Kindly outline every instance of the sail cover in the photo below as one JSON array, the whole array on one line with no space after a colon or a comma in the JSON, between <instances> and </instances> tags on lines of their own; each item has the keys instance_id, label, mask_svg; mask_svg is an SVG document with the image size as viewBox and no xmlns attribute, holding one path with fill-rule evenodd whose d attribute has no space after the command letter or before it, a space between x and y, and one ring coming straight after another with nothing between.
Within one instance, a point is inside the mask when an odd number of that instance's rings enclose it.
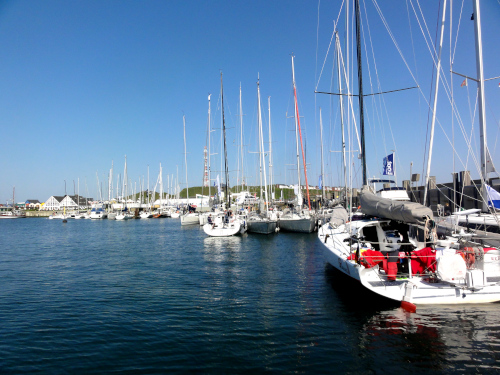
<instances>
[{"instance_id":1,"label":"sail cover","mask_svg":"<svg viewBox=\"0 0 500 375\"><path fill-rule=\"evenodd\" d=\"M364 214L389 219L396 220L408 223L417 223L422 224L427 217L433 219L433 213L431 209L418 203L405 201L397 201L375 195L370 189L369 187L365 186L362 190L360 196L361 210Z\"/></svg>"},{"instance_id":2,"label":"sail cover","mask_svg":"<svg viewBox=\"0 0 500 375\"><path fill-rule=\"evenodd\" d=\"M344 207L340 206L339 206L334 207L334 208L329 222L334 226L339 226L346 223L347 222L349 217L348 213Z\"/></svg>"}]
</instances>

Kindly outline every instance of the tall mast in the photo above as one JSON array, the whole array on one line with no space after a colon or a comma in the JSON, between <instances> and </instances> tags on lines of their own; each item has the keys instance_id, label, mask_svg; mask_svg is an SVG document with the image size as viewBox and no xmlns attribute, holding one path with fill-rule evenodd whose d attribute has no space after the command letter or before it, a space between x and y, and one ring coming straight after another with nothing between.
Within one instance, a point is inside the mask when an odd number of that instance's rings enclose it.
<instances>
[{"instance_id":1,"label":"tall mast","mask_svg":"<svg viewBox=\"0 0 500 375\"><path fill-rule=\"evenodd\" d=\"M307 177L307 170L304 150L302 140L300 121L298 106L296 91L295 77L294 68L294 57L292 54L292 69L293 87L294 91L295 113L295 117L296 127L300 136L300 141L302 153L304 171L308 203L308 208L311 208L310 202L309 187ZM298 141L297 143L297 148L298 170L298 175L300 176L299 154L298 153ZM300 178L299 179L299 190L300 188Z\"/></svg>"},{"instance_id":2,"label":"tall mast","mask_svg":"<svg viewBox=\"0 0 500 375\"><path fill-rule=\"evenodd\" d=\"M160 186L160 212L162 212L162 208L163 206L162 202L163 198L163 183L162 170L162 166L160 161L160 174L159 178Z\"/></svg>"},{"instance_id":3,"label":"tall mast","mask_svg":"<svg viewBox=\"0 0 500 375\"><path fill-rule=\"evenodd\" d=\"M101 203L103 199L102 196L102 191L101 186L99 181L98 172L99 171L96 171L97 187L99 196L99 200ZM65 190L65 196L66 194L66 188Z\"/></svg>"},{"instance_id":4,"label":"tall mast","mask_svg":"<svg viewBox=\"0 0 500 375\"><path fill-rule=\"evenodd\" d=\"M476 55L477 84L478 86L478 96L480 131L480 148L481 166L482 188L481 194L483 197L483 211L488 211L488 194L485 186L488 182L488 163L492 163L487 154L487 144L486 121L485 101L484 82L483 64L482 45L481 17L479 0L474 0L474 21L475 33Z\"/></svg>"},{"instance_id":5,"label":"tall mast","mask_svg":"<svg viewBox=\"0 0 500 375\"><path fill-rule=\"evenodd\" d=\"M361 148L362 168L363 182L363 186L368 184L367 183L366 160L365 145L364 113L364 103L363 105L364 98L363 94L362 71L362 66L361 43L360 30L361 26L360 15L359 0L355 0L356 24L357 55L358 75L359 102L360 122Z\"/></svg>"},{"instance_id":6,"label":"tall mast","mask_svg":"<svg viewBox=\"0 0 500 375\"><path fill-rule=\"evenodd\" d=\"M444 27L445 21L447 0L444 0L443 4L443 8L441 24L440 41L438 53L437 69L435 85L434 91L433 106L433 114L432 118L430 135L429 146L429 150L427 164L425 184L424 191L424 197L423 204L425 204L427 197L429 186L430 171L431 165L433 146L435 126L437 105L437 101L439 85L440 78L441 62L441 56L444 33Z\"/></svg>"},{"instance_id":7,"label":"tall mast","mask_svg":"<svg viewBox=\"0 0 500 375\"><path fill-rule=\"evenodd\" d=\"M124 174L124 188L125 202L125 206L126 208L127 198L128 191L127 188L127 178L128 180L127 171L127 159L125 154Z\"/></svg>"},{"instance_id":8,"label":"tall mast","mask_svg":"<svg viewBox=\"0 0 500 375\"><path fill-rule=\"evenodd\" d=\"M109 177L108 182L108 202L112 201L111 200L112 195L112 191L113 181L112 182L113 174L113 159L112 161L112 166L111 168Z\"/></svg>"},{"instance_id":9,"label":"tall mast","mask_svg":"<svg viewBox=\"0 0 500 375\"><path fill-rule=\"evenodd\" d=\"M344 186L346 190L348 185L347 182L347 171L346 152L345 154L346 148L345 142L344 119L343 96L341 95L339 96L340 112L341 125L342 149L342 158L344 170L343 169L344 175ZM339 93L342 94L342 90L341 67L341 59L340 53L341 53L339 36L337 31L336 33L337 54L338 76ZM348 206L347 197L347 193L345 194L346 202L346 207Z\"/></svg>"},{"instance_id":10,"label":"tall mast","mask_svg":"<svg viewBox=\"0 0 500 375\"><path fill-rule=\"evenodd\" d=\"M264 195L266 211L266 217L268 210L268 198L267 181L265 169L265 161L264 148L263 137L262 122L261 107L260 86L258 80L257 84L258 92L258 116L259 138L259 147L260 151L259 156L261 168L261 179L264 175ZM262 195L262 189L261 192ZM262 187L262 182L261 185Z\"/></svg>"},{"instance_id":11,"label":"tall mast","mask_svg":"<svg viewBox=\"0 0 500 375\"><path fill-rule=\"evenodd\" d=\"M229 184L228 163L227 158L226 136L225 121L224 110L223 91L223 87L222 72L220 73L221 79L221 102L222 112L223 132L223 136L224 154L225 176L225 197L226 207L230 209L230 199L229 192L228 188Z\"/></svg>"},{"instance_id":12,"label":"tall mast","mask_svg":"<svg viewBox=\"0 0 500 375\"><path fill-rule=\"evenodd\" d=\"M209 94L208 97L208 177L209 199L210 201L211 193L211 171L210 167L211 151L211 134L210 136L211 130L211 94Z\"/></svg>"},{"instance_id":13,"label":"tall mast","mask_svg":"<svg viewBox=\"0 0 500 375\"><path fill-rule=\"evenodd\" d=\"M271 122L271 118L270 99L270 95L268 98L268 102L269 122L269 182L271 199L274 199L273 194L273 174L272 153L272 139Z\"/></svg>"},{"instance_id":14,"label":"tall mast","mask_svg":"<svg viewBox=\"0 0 500 375\"><path fill-rule=\"evenodd\" d=\"M320 120L320 139L321 159L321 172L322 192L322 199L325 199L325 191L324 187L325 183L324 178L324 169L323 150L323 131L322 116L321 107L319 108Z\"/></svg>"},{"instance_id":15,"label":"tall mast","mask_svg":"<svg viewBox=\"0 0 500 375\"><path fill-rule=\"evenodd\" d=\"M244 175L243 160L244 162L243 141L243 122L242 103L242 99L241 82L240 84L239 96L240 112L240 144L241 164L241 176L240 193L243 189Z\"/></svg>"},{"instance_id":16,"label":"tall mast","mask_svg":"<svg viewBox=\"0 0 500 375\"><path fill-rule=\"evenodd\" d=\"M188 185L187 160L186 141L185 122L185 115L183 115L183 124L184 142L184 148L185 162L186 180L187 198L187 203L189 206L189 190Z\"/></svg>"},{"instance_id":17,"label":"tall mast","mask_svg":"<svg viewBox=\"0 0 500 375\"><path fill-rule=\"evenodd\" d=\"M301 181L300 170L300 156L299 152L298 129L298 117L296 113L296 110L294 110L295 129L296 141L296 150L297 170L298 192L298 205L302 207ZM292 80L294 91L295 93L295 86L294 65L294 57L292 54Z\"/></svg>"}]
</instances>

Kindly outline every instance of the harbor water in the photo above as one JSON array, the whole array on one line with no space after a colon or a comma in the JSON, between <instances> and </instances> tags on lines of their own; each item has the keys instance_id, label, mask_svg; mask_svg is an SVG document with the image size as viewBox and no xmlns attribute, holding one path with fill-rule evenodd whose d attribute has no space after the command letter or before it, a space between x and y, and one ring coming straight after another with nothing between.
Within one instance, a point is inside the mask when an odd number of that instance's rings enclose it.
<instances>
[{"instance_id":1,"label":"harbor water","mask_svg":"<svg viewBox=\"0 0 500 375\"><path fill-rule=\"evenodd\" d=\"M373 297L326 265L316 234L278 233L270 236L249 234L227 238L208 238L198 225L181 227L178 219L156 219L119 221L107 220L70 220L66 223L56 220L34 219L0 220L0 373L150 373L337 373L370 374L405 373L498 373L500 369L500 304L420 307L411 315L397 306Z\"/></svg>"}]
</instances>

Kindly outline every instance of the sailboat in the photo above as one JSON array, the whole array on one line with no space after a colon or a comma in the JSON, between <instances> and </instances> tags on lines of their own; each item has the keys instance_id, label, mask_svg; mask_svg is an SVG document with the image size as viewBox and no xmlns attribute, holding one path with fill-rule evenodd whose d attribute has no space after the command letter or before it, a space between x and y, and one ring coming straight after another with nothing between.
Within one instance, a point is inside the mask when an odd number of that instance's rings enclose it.
<instances>
[{"instance_id":1,"label":"sailboat","mask_svg":"<svg viewBox=\"0 0 500 375\"><path fill-rule=\"evenodd\" d=\"M264 211L258 214L254 213L250 213L247 220L248 232L262 234L270 234L276 232L277 228L277 220L271 218L269 211L269 204L265 166L265 157L263 136L261 108L260 85L258 80L257 85L258 111L259 144L259 161L260 189L261 195L260 199L262 204L262 186L264 189ZM264 177L264 186L262 183L262 177Z\"/></svg>"},{"instance_id":2,"label":"sailboat","mask_svg":"<svg viewBox=\"0 0 500 375\"><path fill-rule=\"evenodd\" d=\"M112 160L112 165L109 173L108 180L108 209L107 214L108 220L112 220L116 219L116 217L117 213L113 210L112 197L113 193L112 189L113 185L113 162Z\"/></svg>"},{"instance_id":3,"label":"sailboat","mask_svg":"<svg viewBox=\"0 0 500 375\"><path fill-rule=\"evenodd\" d=\"M189 194L188 179L187 156L186 143L185 120L185 116L183 116L184 141L185 168L186 178L186 192L188 209L187 212L180 216L181 221L181 225L191 225L198 224L199 222L198 213L189 211L190 204L189 206Z\"/></svg>"},{"instance_id":4,"label":"sailboat","mask_svg":"<svg viewBox=\"0 0 500 375\"><path fill-rule=\"evenodd\" d=\"M329 222L321 226L318 235L327 262L335 268L352 279L359 282L367 289L379 295L400 303L403 308L412 312L421 304L453 304L480 303L500 301L500 251L496 248L483 247L470 241L470 236L438 238L432 210L418 203L394 200L376 195L367 185L366 170L366 157L364 145L363 100L360 37L360 19L359 0L355 0L358 78L363 182L364 186L360 196L361 208L364 215L360 220L351 221L346 210L341 207L335 210ZM446 0L442 6L446 7Z\"/></svg>"},{"instance_id":5,"label":"sailboat","mask_svg":"<svg viewBox=\"0 0 500 375\"><path fill-rule=\"evenodd\" d=\"M295 109L294 113L295 123L296 145L297 169L297 176L298 182L297 197L296 208L289 212L284 214L280 217L279 226L281 230L292 232L310 233L314 231L317 221L316 215L310 210L309 188L307 178L307 169L305 159L304 150L302 146L302 138L296 91L294 65L294 57L292 54L292 80L293 84ZM308 205L308 209L302 209L302 203L300 169L299 142L299 134L302 151L304 172L307 192Z\"/></svg>"},{"instance_id":6,"label":"sailboat","mask_svg":"<svg viewBox=\"0 0 500 375\"><path fill-rule=\"evenodd\" d=\"M116 214L115 220L119 221L123 220L127 220L132 217L128 214L127 201L127 192L128 194L127 187L127 182L128 178L127 173L127 163L126 154L125 156L124 177L123 193L123 197L122 197L124 204L122 211Z\"/></svg>"},{"instance_id":7,"label":"sailboat","mask_svg":"<svg viewBox=\"0 0 500 375\"><path fill-rule=\"evenodd\" d=\"M211 94L208 95L208 121L207 130L208 148L208 152L205 146L205 150L207 159L207 166L206 164L207 169L205 173L207 173L206 177L208 181L208 187L209 209L211 205L213 208L213 202L211 199L211 134L212 130L211 129ZM201 227L208 223L208 219L210 212L199 213L199 223Z\"/></svg>"},{"instance_id":8,"label":"sailboat","mask_svg":"<svg viewBox=\"0 0 500 375\"><path fill-rule=\"evenodd\" d=\"M3 206L0 210L0 219L9 219L26 218L26 213L15 209L15 186L13 189L12 208L5 208Z\"/></svg>"},{"instance_id":9,"label":"sailboat","mask_svg":"<svg viewBox=\"0 0 500 375\"><path fill-rule=\"evenodd\" d=\"M203 227L204 232L211 237L228 237L240 233L241 227L241 221L233 217L230 213L226 211L225 215L209 216L208 221ZM231 199L229 194L229 176L227 154L226 137L226 133L224 111L223 83L222 76L222 71L221 74L221 104L222 112L224 156L225 166L225 193L224 198L226 207L230 208Z\"/></svg>"}]
</instances>

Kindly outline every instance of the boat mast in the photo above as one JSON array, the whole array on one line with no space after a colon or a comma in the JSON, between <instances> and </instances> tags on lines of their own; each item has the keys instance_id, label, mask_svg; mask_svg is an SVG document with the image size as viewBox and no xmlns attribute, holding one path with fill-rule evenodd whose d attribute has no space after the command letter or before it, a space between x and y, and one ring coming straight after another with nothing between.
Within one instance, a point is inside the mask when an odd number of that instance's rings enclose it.
<instances>
[{"instance_id":1,"label":"boat mast","mask_svg":"<svg viewBox=\"0 0 500 375\"><path fill-rule=\"evenodd\" d=\"M240 144L241 164L241 177L240 192L243 191L244 174L243 163L244 152L243 151L243 124L242 103L242 99L241 82L240 84L239 100L240 108Z\"/></svg>"},{"instance_id":2,"label":"boat mast","mask_svg":"<svg viewBox=\"0 0 500 375\"><path fill-rule=\"evenodd\" d=\"M361 148L362 169L363 181L363 186L367 185L366 159L365 146L365 140L364 117L364 103L363 105L364 98L363 93L362 70L361 40L360 33L361 24L360 17L360 13L359 0L355 0L356 26L357 55L358 77L358 88L359 92L358 96L359 102L360 124Z\"/></svg>"},{"instance_id":3,"label":"boat mast","mask_svg":"<svg viewBox=\"0 0 500 375\"><path fill-rule=\"evenodd\" d=\"M266 216L268 216L268 198L267 181L265 169L265 163L264 148L263 137L262 122L261 107L260 86L258 80L257 84L258 94L258 116L259 138L259 148L260 150L259 157L261 169L260 173L261 175L261 182L262 180L262 174L264 177L264 196L265 202ZM262 195L262 181L261 183L261 197ZM264 169L262 172L262 168Z\"/></svg>"},{"instance_id":4,"label":"boat mast","mask_svg":"<svg viewBox=\"0 0 500 375\"><path fill-rule=\"evenodd\" d=\"M112 179L113 175L113 159L112 162L112 166L111 168L109 177L108 182L108 203L111 201L113 185Z\"/></svg>"},{"instance_id":5,"label":"boat mast","mask_svg":"<svg viewBox=\"0 0 500 375\"><path fill-rule=\"evenodd\" d=\"M298 197L297 201L299 206L302 206L301 182L300 169L300 157L299 152L298 131L298 121L296 113L296 111L294 111L295 128L296 142L296 149L297 169L298 193ZM292 54L292 80L293 86L295 89L294 64L294 57Z\"/></svg>"},{"instance_id":6,"label":"boat mast","mask_svg":"<svg viewBox=\"0 0 500 375\"><path fill-rule=\"evenodd\" d=\"M488 163L492 163L487 154L487 144L486 121L485 101L484 80L482 46L481 17L479 0L474 0L474 23L475 33L476 55L476 64L477 76L478 94L479 116L480 128L479 126L480 136L480 148L481 166L482 188L481 194L483 197L483 211L488 211L488 200L489 200L485 185L488 183Z\"/></svg>"},{"instance_id":7,"label":"boat mast","mask_svg":"<svg viewBox=\"0 0 500 375\"><path fill-rule=\"evenodd\" d=\"M430 171L432 156L434 136L436 116L438 91L439 87L441 64L441 56L444 33L444 27L445 21L447 0L444 0L443 5L442 17L441 24L440 41L438 53L437 69L435 85L434 91L433 106L433 114L432 118L430 135L428 156L426 174L425 184L424 191L424 198L422 203L425 204L427 197L429 186Z\"/></svg>"},{"instance_id":8,"label":"boat mast","mask_svg":"<svg viewBox=\"0 0 500 375\"><path fill-rule=\"evenodd\" d=\"M211 194L211 169L210 165L211 153L211 134L210 136L211 130L211 118L210 120L211 112L211 94L209 94L208 97L208 179L209 187L208 185L209 191L209 200L210 202Z\"/></svg>"},{"instance_id":9,"label":"boat mast","mask_svg":"<svg viewBox=\"0 0 500 375\"><path fill-rule=\"evenodd\" d=\"M159 178L160 182L160 202L159 212L161 213L163 208L163 204L162 203L164 191L163 187L163 183L162 168L161 161L160 164L160 174Z\"/></svg>"},{"instance_id":10,"label":"boat mast","mask_svg":"<svg viewBox=\"0 0 500 375\"><path fill-rule=\"evenodd\" d=\"M125 205L126 208L127 204L127 192L128 194L127 185L127 181L128 177L127 172L127 159L125 154L124 176L124 187Z\"/></svg>"},{"instance_id":11,"label":"boat mast","mask_svg":"<svg viewBox=\"0 0 500 375\"><path fill-rule=\"evenodd\" d=\"M345 151L346 151L345 139L344 120L343 95L339 95L340 113L341 124L342 148L342 158L344 170L344 186L346 190L345 198L346 200L346 207L348 207L348 203L347 186L348 188L347 179L347 168L346 155ZM340 53L341 53L339 36L337 31L336 33L337 57L338 73L338 77L339 93L342 94L342 90L341 67L341 58Z\"/></svg>"},{"instance_id":12,"label":"boat mast","mask_svg":"<svg viewBox=\"0 0 500 375\"><path fill-rule=\"evenodd\" d=\"M311 209L310 201L309 188L307 177L307 170L304 151L301 132L300 121L298 106L296 91L295 77L294 68L294 56L292 53L292 77L294 94L295 112L296 135L297 149L297 159L299 182L299 192L300 190L300 168L299 159L298 140L297 138L300 134L300 141L302 153L303 162L305 178L306 187L308 202L308 209ZM301 201L299 205L303 205ZM298 134L296 133L298 128Z\"/></svg>"},{"instance_id":13,"label":"boat mast","mask_svg":"<svg viewBox=\"0 0 500 375\"><path fill-rule=\"evenodd\" d=\"M269 124L269 182L271 199L274 199L273 192L273 173L272 154L272 139L271 122L271 118L270 99L270 95L268 98Z\"/></svg>"},{"instance_id":14,"label":"boat mast","mask_svg":"<svg viewBox=\"0 0 500 375\"><path fill-rule=\"evenodd\" d=\"M222 112L223 134L224 157L225 173L225 196L226 208L230 209L230 199L228 185L229 187L229 183L228 164L227 157L226 136L225 121L224 110L223 91L223 87L222 72L220 73L221 79L221 102Z\"/></svg>"},{"instance_id":15,"label":"boat mast","mask_svg":"<svg viewBox=\"0 0 500 375\"><path fill-rule=\"evenodd\" d=\"M185 162L186 180L187 199L187 204L189 207L189 196L188 179L188 175L187 160L186 141L185 122L185 115L183 115L183 123L184 141L184 148Z\"/></svg>"},{"instance_id":16,"label":"boat mast","mask_svg":"<svg viewBox=\"0 0 500 375\"><path fill-rule=\"evenodd\" d=\"M324 177L324 169L323 150L323 131L322 116L321 107L319 108L320 122L320 139L321 159L321 172L322 192L322 198L324 201L325 197L325 191L324 184L325 186Z\"/></svg>"}]
</instances>

